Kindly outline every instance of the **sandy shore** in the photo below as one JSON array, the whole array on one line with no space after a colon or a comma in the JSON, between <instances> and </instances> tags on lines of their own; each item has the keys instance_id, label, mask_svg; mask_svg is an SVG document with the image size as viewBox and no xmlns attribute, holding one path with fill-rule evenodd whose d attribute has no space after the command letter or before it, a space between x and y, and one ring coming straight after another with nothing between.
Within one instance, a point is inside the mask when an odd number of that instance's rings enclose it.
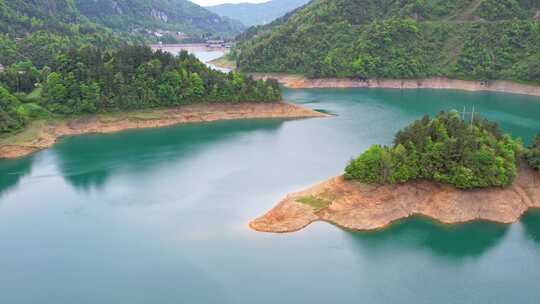
<instances>
[{"instance_id":1,"label":"sandy shore","mask_svg":"<svg viewBox=\"0 0 540 304\"><path fill-rule=\"evenodd\" d=\"M381 229L396 221L417 215L428 217L446 224L456 224L479 220L508 224L515 222L530 208L540 208L540 174L523 165L519 176L513 185L507 188L497 188L463 191L449 186L427 181L419 181L398 185L370 185L344 180L342 176L336 177L301 192L290 194L268 213L256 219L249 224L252 229L263 232L283 233L298 231L316 221L324 221L349 230L362 231ZM322 206L315 206L302 202L307 198L327 203Z\"/></svg>"},{"instance_id":2,"label":"sandy shore","mask_svg":"<svg viewBox=\"0 0 540 304\"><path fill-rule=\"evenodd\" d=\"M418 89L422 88L429 89L448 89L470 91L474 92L483 91L501 92L536 96L540 96L540 86L528 85L505 81L492 81L488 82L455 80L446 78L435 78L415 80L370 80L340 79L336 78L320 79L309 79L299 75L273 74L251 74L255 79L266 79L271 78L276 79L282 84L287 87L296 89L305 88L381 88L404 89Z\"/></svg>"},{"instance_id":3,"label":"sandy shore","mask_svg":"<svg viewBox=\"0 0 540 304\"><path fill-rule=\"evenodd\" d=\"M89 133L111 133L129 129L161 127L184 123L193 123L223 120L266 118L298 118L323 117L328 115L305 108L301 106L283 102L268 103L217 104L200 104L168 109L152 110L96 115L82 118L57 121L37 122L26 130L16 135L0 140L0 158L16 158L25 156L43 149L49 148L56 143L59 138L66 136L77 135Z\"/></svg>"},{"instance_id":4,"label":"sandy shore","mask_svg":"<svg viewBox=\"0 0 540 304\"><path fill-rule=\"evenodd\" d=\"M236 63L233 61L227 59L226 56L223 56L216 59L212 60L208 62L207 63L219 68L223 69L227 69L233 71L237 69Z\"/></svg>"}]
</instances>

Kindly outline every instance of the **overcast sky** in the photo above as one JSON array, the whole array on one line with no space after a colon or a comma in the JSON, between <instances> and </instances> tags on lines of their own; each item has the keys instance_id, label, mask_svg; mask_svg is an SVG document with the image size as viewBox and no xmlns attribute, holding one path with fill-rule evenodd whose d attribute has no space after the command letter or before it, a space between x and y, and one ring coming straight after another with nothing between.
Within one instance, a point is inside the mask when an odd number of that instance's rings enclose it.
<instances>
[{"instance_id":1,"label":"overcast sky","mask_svg":"<svg viewBox=\"0 0 540 304\"><path fill-rule=\"evenodd\" d=\"M198 4L202 6L207 6L225 3L243 3L247 2L256 3L260 3L270 1L268 0L189 0L191 1Z\"/></svg>"}]
</instances>

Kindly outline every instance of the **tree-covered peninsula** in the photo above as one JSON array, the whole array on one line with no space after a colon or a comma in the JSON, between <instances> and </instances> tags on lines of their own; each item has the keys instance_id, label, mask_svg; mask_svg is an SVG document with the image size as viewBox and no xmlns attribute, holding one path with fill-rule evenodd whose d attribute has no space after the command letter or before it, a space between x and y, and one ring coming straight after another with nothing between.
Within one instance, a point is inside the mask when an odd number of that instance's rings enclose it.
<instances>
[{"instance_id":1,"label":"tree-covered peninsula","mask_svg":"<svg viewBox=\"0 0 540 304\"><path fill-rule=\"evenodd\" d=\"M220 35L223 20L184 0L156 1L84 1L66 0L12 1L0 0L0 158L16 158L50 147L61 137L89 133L106 133L135 128L149 128L177 124L230 119L319 117L323 114L298 106L281 102L281 91L276 81L255 80L240 72L223 73L210 68L193 56L183 52L176 56L160 51L154 52L143 44L149 40L139 34L161 28L168 31L184 30L180 23L191 29L188 23L201 28L197 33L205 36ZM135 19L141 22L132 25L138 29L121 27ZM184 13L192 16L187 20L182 19ZM113 11L103 11L113 5Z\"/></svg>"},{"instance_id":2,"label":"tree-covered peninsula","mask_svg":"<svg viewBox=\"0 0 540 304\"><path fill-rule=\"evenodd\" d=\"M251 72L270 72L303 74L312 78L405 79L420 79L434 77L445 77L469 80L511 80L521 82L540 83L540 0L466 0L452 1L430 0L421 1L413 0L314 0L304 7L268 25L250 29L241 37L236 54L239 68Z\"/></svg>"},{"instance_id":3,"label":"tree-covered peninsula","mask_svg":"<svg viewBox=\"0 0 540 304\"><path fill-rule=\"evenodd\" d=\"M374 145L356 159L352 160L346 168L345 178L370 183L386 184L403 183L413 180L424 179L450 184L461 189L466 189L492 187L504 187L510 185L517 175L518 161L523 149L520 141L502 133L497 124L488 121L477 116L468 122L463 119L457 111L439 113L433 120L427 116L413 123L397 133L392 147Z\"/></svg>"},{"instance_id":4,"label":"tree-covered peninsula","mask_svg":"<svg viewBox=\"0 0 540 304\"><path fill-rule=\"evenodd\" d=\"M0 132L9 132L20 128L29 120L41 118L54 114L65 116L69 115L99 113L110 111L139 109L176 106L203 102L220 103L257 102L281 101L281 90L275 81L257 81L243 74L232 72L228 74L211 69L192 55L183 51L178 57L160 51L154 52L147 46L128 46L112 51L102 51L95 47L89 45L58 55L51 65L38 70L29 62L22 62L9 66L0 76Z\"/></svg>"},{"instance_id":5,"label":"tree-covered peninsula","mask_svg":"<svg viewBox=\"0 0 540 304\"><path fill-rule=\"evenodd\" d=\"M194 57L184 52L177 56L161 52L152 52L150 48L141 45L137 35L119 35L116 28L110 29L105 21L101 26L88 19L79 9L83 7L86 13L103 11L106 7L99 4L116 5L113 14L126 17L137 8L141 21L152 19L152 12L159 14L159 22L173 21L172 16L178 17L187 11L195 16L189 20L211 23L219 27L219 20L210 20L214 15L195 5L183 0L162 2L167 4L160 8L170 10L175 6L185 8L169 16L155 9L161 2L152 1L98 1L50 0L31 1L13 0L0 0L0 134L19 130L32 121L76 115L183 105L204 102L217 102L276 101L281 99L280 89L275 82L256 81L242 74L236 73L225 74L211 69ZM154 24L147 29L155 30L158 25ZM136 8L129 6L137 2Z\"/></svg>"}]
</instances>

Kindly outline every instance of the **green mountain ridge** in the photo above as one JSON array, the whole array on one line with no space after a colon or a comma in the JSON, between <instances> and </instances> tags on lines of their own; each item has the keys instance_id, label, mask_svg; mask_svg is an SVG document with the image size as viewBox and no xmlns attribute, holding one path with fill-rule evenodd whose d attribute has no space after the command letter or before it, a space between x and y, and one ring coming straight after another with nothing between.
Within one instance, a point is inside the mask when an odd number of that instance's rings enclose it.
<instances>
[{"instance_id":1,"label":"green mountain ridge","mask_svg":"<svg viewBox=\"0 0 540 304\"><path fill-rule=\"evenodd\" d=\"M540 39L539 22L540 0L460 0L451 2L439 0L410 1L386 0L314 0L297 11L268 25L250 29L240 36L236 53L239 66L243 71L297 73L313 77L390 78L401 78L408 79L441 76L465 79L505 79L524 82L540 82Z\"/></svg>"},{"instance_id":2,"label":"green mountain ridge","mask_svg":"<svg viewBox=\"0 0 540 304\"><path fill-rule=\"evenodd\" d=\"M167 42L177 42L188 36L193 40L201 41L206 37L220 37L229 38L239 33L244 27L238 22L222 18L197 5L185 0L14 0L0 0L0 64L6 66L22 60L30 60L36 67L42 67L51 62L58 53L87 44L105 48L115 47L130 42L156 42L160 40ZM182 32L182 35L168 35L166 34ZM160 31L161 38L156 35L155 31Z\"/></svg>"},{"instance_id":3,"label":"green mountain ridge","mask_svg":"<svg viewBox=\"0 0 540 304\"><path fill-rule=\"evenodd\" d=\"M229 38L241 32L245 27L240 22L219 16L198 5L186 0L76 0L77 6L82 14L94 21L118 32L143 34L157 30L166 30L186 33L191 36L211 35Z\"/></svg>"}]
</instances>

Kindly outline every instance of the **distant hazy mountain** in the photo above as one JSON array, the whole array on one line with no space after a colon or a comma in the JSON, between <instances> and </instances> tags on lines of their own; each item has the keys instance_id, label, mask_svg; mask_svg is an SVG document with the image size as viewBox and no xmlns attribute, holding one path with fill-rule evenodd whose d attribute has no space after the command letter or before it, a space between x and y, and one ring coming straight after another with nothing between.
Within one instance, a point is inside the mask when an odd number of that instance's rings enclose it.
<instances>
[{"instance_id":1,"label":"distant hazy mountain","mask_svg":"<svg viewBox=\"0 0 540 304\"><path fill-rule=\"evenodd\" d=\"M311 0L270 0L272 1L257 4L253 3L225 4L207 7L211 11L221 16L223 16L238 20L244 24L249 26L265 24L269 23L274 20L299 7L304 5Z\"/></svg>"}]
</instances>

